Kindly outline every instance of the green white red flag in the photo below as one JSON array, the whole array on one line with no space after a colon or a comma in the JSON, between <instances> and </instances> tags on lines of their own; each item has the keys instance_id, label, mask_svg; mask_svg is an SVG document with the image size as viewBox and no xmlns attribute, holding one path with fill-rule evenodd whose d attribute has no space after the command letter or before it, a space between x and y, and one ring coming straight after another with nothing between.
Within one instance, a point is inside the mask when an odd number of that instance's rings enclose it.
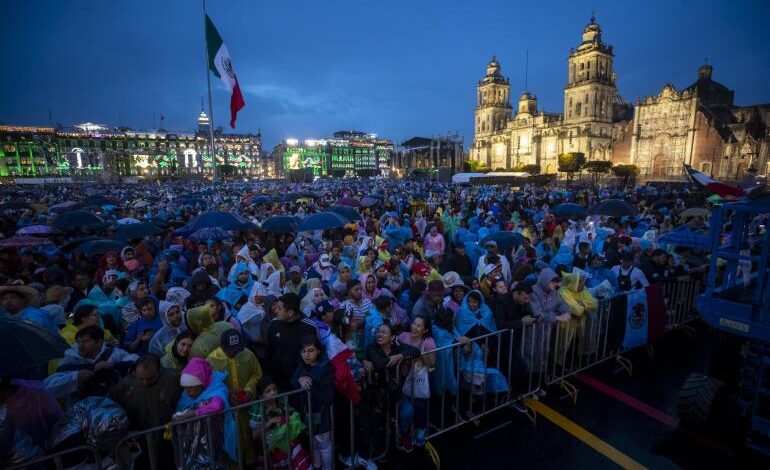
<instances>
[{"instance_id":1,"label":"green white red flag","mask_svg":"<svg viewBox=\"0 0 770 470\"><path fill-rule=\"evenodd\" d=\"M209 66L211 72L223 82L231 92L230 105L231 116L230 125L234 129L238 111L243 108L245 104L232 63L229 52L217 30L210 18L206 14L206 37L208 50Z\"/></svg>"}]
</instances>

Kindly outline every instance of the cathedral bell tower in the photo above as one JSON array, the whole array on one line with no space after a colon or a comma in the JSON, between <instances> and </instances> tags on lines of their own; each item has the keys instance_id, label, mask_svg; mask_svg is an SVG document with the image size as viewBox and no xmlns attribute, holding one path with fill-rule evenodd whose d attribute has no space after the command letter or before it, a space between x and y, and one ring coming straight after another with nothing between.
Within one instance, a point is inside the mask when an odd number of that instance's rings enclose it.
<instances>
[{"instance_id":1,"label":"cathedral bell tower","mask_svg":"<svg viewBox=\"0 0 770 470\"><path fill-rule=\"evenodd\" d=\"M617 93L613 63L614 54L612 46L605 44L602 40L600 27L593 14L583 31L581 44L571 50L568 61L568 81L565 87L564 118L564 123L601 122L612 122L613 113L612 108L614 98Z\"/></svg>"},{"instance_id":2,"label":"cathedral bell tower","mask_svg":"<svg viewBox=\"0 0 770 470\"><path fill-rule=\"evenodd\" d=\"M475 136L483 136L498 133L505 129L507 122L511 115L510 96L510 87L509 80L501 75L500 65L493 56L487 67L486 76L479 81L477 88L477 105L475 113Z\"/></svg>"}]
</instances>

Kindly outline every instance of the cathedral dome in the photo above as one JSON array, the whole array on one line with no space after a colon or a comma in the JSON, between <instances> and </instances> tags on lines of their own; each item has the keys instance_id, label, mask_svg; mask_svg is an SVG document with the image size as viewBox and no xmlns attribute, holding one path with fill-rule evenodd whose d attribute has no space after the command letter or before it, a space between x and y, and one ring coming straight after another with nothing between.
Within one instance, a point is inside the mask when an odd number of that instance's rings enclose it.
<instances>
[{"instance_id":1,"label":"cathedral dome","mask_svg":"<svg viewBox=\"0 0 770 470\"><path fill-rule=\"evenodd\" d=\"M500 64L496 61L496 57L493 55L492 59L489 63L487 67L487 76L499 76L500 74Z\"/></svg>"},{"instance_id":2,"label":"cathedral dome","mask_svg":"<svg viewBox=\"0 0 770 470\"><path fill-rule=\"evenodd\" d=\"M582 40L583 43L592 42L598 39L601 42L601 29L600 25L596 21L595 16L593 13L589 22L585 27L583 31Z\"/></svg>"}]
</instances>

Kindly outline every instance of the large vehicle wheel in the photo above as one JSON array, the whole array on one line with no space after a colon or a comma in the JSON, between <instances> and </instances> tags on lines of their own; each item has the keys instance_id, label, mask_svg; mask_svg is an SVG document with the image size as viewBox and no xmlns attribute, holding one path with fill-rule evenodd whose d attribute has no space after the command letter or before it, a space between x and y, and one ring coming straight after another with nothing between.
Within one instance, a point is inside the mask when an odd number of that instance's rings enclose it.
<instances>
[{"instance_id":1,"label":"large vehicle wheel","mask_svg":"<svg viewBox=\"0 0 770 470\"><path fill-rule=\"evenodd\" d=\"M723 382L708 376L696 373L689 376L682 387L680 391L677 403L678 413L681 428L693 431L702 431L706 429L710 419L713 414L713 408L721 391L725 385Z\"/></svg>"}]
</instances>

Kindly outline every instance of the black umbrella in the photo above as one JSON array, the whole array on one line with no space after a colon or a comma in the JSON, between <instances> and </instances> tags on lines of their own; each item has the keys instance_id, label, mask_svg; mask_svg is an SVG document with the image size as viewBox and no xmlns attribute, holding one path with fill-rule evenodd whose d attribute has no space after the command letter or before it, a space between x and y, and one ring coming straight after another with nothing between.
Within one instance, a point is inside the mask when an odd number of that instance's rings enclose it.
<instances>
[{"instance_id":1,"label":"black umbrella","mask_svg":"<svg viewBox=\"0 0 770 470\"><path fill-rule=\"evenodd\" d=\"M52 225L64 229L72 229L82 227L89 227L104 223L103 219L92 213L85 211L77 210L63 213L57 216Z\"/></svg>"},{"instance_id":2,"label":"black umbrella","mask_svg":"<svg viewBox=\"0 0 770 470\"><path fill-rule=\"evenodd\" d=\"M299 224L298 231L302 231L325 230L335 228L344 227L348 221L344 216L335 212L320 212L312 215L306 218Z\"/></svg>"},{"instance_id":3,"label":"black umbrella","mask_svg":"<svg viewBox=\"0 0 770 470\"><path fill-rule=\"evenodd\" d=\"M74 254L83 254L88 257L105 254L111 251L119 252L126 246L126 242L118 240L100 239L90 240L78 245L72 252Z\"/></svg>"},{"instance_id":4,"label":"black umbrella","mask_svg":"<svg viewBox=\"0 0 770 470\"><path fill-rule=\"evenodd\" d=\"M162 230L153 224L145 222L141 222L139 223L118 225L118 228L113 236L113 239L118 240L126 240L139 239L148 236L156 235L162 232Z\"/></svg>"},{"instance_id":5,"label":"black umbrella","mask_svg":"<svg viewBox=\"0 0 770 470\"><path fill-rule=\"evenodd\" d=\"M336 205L331 207L327 210L341 215L350 221L361 220L361 216L353 207L347 206Z\"/></svg>"},{"instance_id":6,"label":"black umbrella","mask_svg":"<svg viewBox=\"0 0 770 470\"><path fill-rule=\"evenodd\" d=\"M47 364L52 359L60 358L69 347L65 340L60 335L55 335L35 323L7 316L0 316L0 329L3 333L4 340L0 342L0 354L3 359L0 363L0 376L13 374Z\"/></svg>"},{"instance_id":7,"label":"black umbrella","mask_svg":"<svg viewBox=\"0 0 770 470\"><path fill-rule=\"evenodd\" d=\"M482 246L486 245L487 242L492 241L496 242L501 252L508 252L514 247L520 246L525 237L521 234L517 232L503 231L498 231L487 236L478 243Z\"/></svg>"},{"instance_id":8,"label":"black umbrella","mask_svg":"<svg viewBox=\"0 0 770 470\"><path fill-rule=\"evenodd\" d=\"M563 203L555 206L552 212L556 217L565 218L569 218L582 219L586 217L587 211L584 207L578 204L570 203Z\"/></svg>"},{"instance_id":9,"label":"black umbrella","mask_svg":"<svg viewBox=\"0 0 770 470\"><path fill-rule=\"evenodd\" d=\"M616 217L629 216L634 216L636 212L633 206L622 200L618 199L608 199L596 205L590 209L588 213L591 215L603 215Z\"/></svg>"},{"instance_id":10,"label":"black umbrella","mask_svg":"<svg viewBox=\"0 0 770 470\"><path fill-rule=\"evenodd\" d=\"M292 233L296 232L299 225L299 222L297 218L293 216L273 216L265 220L261 227L264 231L276 233Z\"/></svg>"}]
</instances>

